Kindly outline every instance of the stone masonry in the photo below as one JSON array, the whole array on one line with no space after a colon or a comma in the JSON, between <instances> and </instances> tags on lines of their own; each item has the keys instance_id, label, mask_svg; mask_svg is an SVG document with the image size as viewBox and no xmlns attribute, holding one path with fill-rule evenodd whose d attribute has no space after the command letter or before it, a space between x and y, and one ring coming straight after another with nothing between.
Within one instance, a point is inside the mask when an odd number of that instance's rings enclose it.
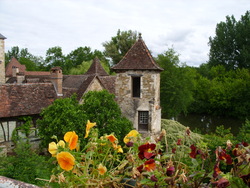
<instances>
[{"instance_id":1,"label":"stone masonry","mask_svg":"<svg viewBox=\"0 0 250 188\"><path fill-rule=\"evenodd\" d=\"M7 39L2 35L0 33L0 84L6 83L5 82L5 60L4 45L5 47L4 43L4 39Z\"/></svg>"}]
</instances>

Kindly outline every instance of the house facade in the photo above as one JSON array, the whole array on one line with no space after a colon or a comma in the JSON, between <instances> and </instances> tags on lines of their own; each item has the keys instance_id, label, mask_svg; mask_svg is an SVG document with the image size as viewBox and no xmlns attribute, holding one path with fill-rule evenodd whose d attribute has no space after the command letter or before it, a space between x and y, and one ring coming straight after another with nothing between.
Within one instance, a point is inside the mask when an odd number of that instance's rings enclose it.
<instances>
[{"instance_id":1,"label":"house facade","mask_svg":"<svg viewBox=\"0 0 250 188\"><path fill-rule=\"evenodd\" d=\"M140 36L139 38L119 63L111 68L117 73L114 77L110 75L102 68L99 59L95 58L88 71L82 75L63 75L63 70L59 67L52 68L50 72L46 72L26 71L26 67L22 65L13 57L6 67L2 66L4 63L4 40L7 39L0 34L0 62L0 71L0 142L7 142L11 140L11 134L13 130L21 124L20 117L27 116L33 117L34 126L36 126L36 121L42 109L53 103L57 98L68 97L76 93L80 103L83 95L89 91L106 89L111 93L115 95L115 98L124 116L128 118L133 124L135 129L141 132L145 132L156 133L160 131L161 127L160 86L160 73L163 69L158 66L153 59L146 45Z\"/></svg>"}]
</instances>

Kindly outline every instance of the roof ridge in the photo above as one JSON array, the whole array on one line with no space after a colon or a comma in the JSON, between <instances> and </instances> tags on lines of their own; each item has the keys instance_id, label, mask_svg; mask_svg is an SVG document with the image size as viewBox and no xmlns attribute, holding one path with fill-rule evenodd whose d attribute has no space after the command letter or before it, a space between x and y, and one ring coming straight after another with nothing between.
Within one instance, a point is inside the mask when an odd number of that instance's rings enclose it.
<instances>
[{"instance_id":1,"label":"roof ridge","mask_svg":"<svg viewBox=\"0 0 250 188\"><path fill-rule=\"evenodd\" d=\"M113 70L155 70L162 71L163 69L159 66L157 65L152 56L147 46L140 35L139 38L132 46L120 61L120 62L112 67Z\"/></svg>"}]
</instances>

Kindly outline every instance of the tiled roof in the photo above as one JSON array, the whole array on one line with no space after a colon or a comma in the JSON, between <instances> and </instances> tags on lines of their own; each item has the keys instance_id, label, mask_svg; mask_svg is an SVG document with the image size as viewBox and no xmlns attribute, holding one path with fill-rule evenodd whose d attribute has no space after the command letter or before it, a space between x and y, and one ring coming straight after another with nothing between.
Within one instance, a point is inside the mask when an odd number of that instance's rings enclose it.
<instances>
[{"instance_id":1,"label":"tiled roof","mask_svg":"<svg viewBox=\"0 0 250 188\"><path fill-rule=\"evenodd\" d=\"M63 78L63 87L68 88L79 88L82 84L88 77L89 76L83 75L64 75Z\"/></svg>"},{"instance_id":2,"label":"tiled roof","mask_svg":"<svg viewBox=\"0 0 250 188\"><path fill-rule=\"evenodd\" d=\"M11 77L12 75L12 69L13 67L17 67L19 68L19 72L24 73L26 70L26 66L19 63L17 59L14 57L13 56L11 60L7 65L5 71L7 77Z\"/></svg>"},{"instance_id":3,"label":"tiled roof","mask_svg":"<svg viewBox=\"0 0 250 188\"><path fill-rule=\"evenodd\" d=\"M0 33L0 39L5 39L7 38Z\"/></svg>"},{"instance_id":4,"label":"tiled roof","mask_svg":"<svg viewBox=\"0 0 250 188\"><path fill-rule=\"evenodd\" d=\"M47 76L51 75L51 73L47 71L25 71L25 75L30 75L37 76L41 75L42 76Z\"/></svg>"},{"instance_id":5,"label":"tiled roof","mask_svg":"<svg viewBox=\"0 0 250 188\"><path fill-rule=\"evenodd\" d=\"M163 69L157 65L147 47L141 37L140 35L139 39L131 48L126 54L120 62L112 67L112 69L116 71L117 70L155 70L162 71Z\"/></svg>"},{"instance_id":6,"label":"tiled roof","mask_svg":"<svg viewBox=\"0 0 250 188\"><path fill-rule=\"evenodd\" d=\"M32 115L39 114L42 110L44 108L50 105L57 97L56 92L52 83L41 83L37 84L8 84L0 85L0 99L1 97L0 104L0 118L7 117L14 117L26 115Z\"/></svg>"},{"instance_id":7,"label":"tiled roof","mask_svg":"<svg viewBox=\"0 0 250 188\"><path fill-rule=\"evenodd\" d=\"M103 77L98 77L98 78L102 84L105 88L105 89L109 91L110 93L115 94L115 84L116 76L101 76Z\"/></svg>"},{"instance_id":8,"label":"tiled roof","mask_svg":"<svg viewBox=\"0 0 250 188\"><path fill-rule=\"evenodd\" d=\"M108 76L108 74L104 69L101 64L98 58L94 58L93 62L88 70L84 75L95 75L104 76Z\"/></svg>"}]
</instances>

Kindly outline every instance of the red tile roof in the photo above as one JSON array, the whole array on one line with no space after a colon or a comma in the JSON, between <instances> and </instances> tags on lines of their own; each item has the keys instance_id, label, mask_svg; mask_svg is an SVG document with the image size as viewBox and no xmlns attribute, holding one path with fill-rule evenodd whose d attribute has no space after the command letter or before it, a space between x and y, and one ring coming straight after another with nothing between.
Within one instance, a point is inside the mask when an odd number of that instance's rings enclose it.
<instances>
[{"instance_id":1,"label":"red tile roof","mask_svg":"<svg viewBox=\"0 0 250 188\"><path fill-rule=\"evenodd\" d=\"M153 70L162 71L163 69L157 65L147 47L141 37L139 37L139 39L131 48L126 54L120 62L112 67L112 68L114 71L119 70Z\"/></svg>"},{"instance_id":2,"label":"red tile roof","mask_svg":"<svg viewBox=\"0 0 250 188\"><path fill-rule=\"evenodd\" d=\"M55 92L54 85L51 83L40 83L38 84L8 84L0 85L0 118L9 117L14 117L26 115L32 115L39 114L42 110L44 108L50 105L57 97L56 90Z\"/></svg>"},{"instance_id":3,"label":"red tile roof","mask_svg":"<svg viewBox=\"0 0 250 188\"><path fill-rule=\"evenodd\" d=\"M19 72L22 73L24 73L26 70L26 66L19 63L17 59L14 57L12 57L11 61L8 63L5 69L5 72L7 77L11 77L12 75L12 69L13 67L17 67L19 68Z\"/></svg>"},{"instance_id":4,"label":"red tile roof","mask_svg":"<svg viewBox=\"0 0 250 188\"><path fill-rule=\"evenodd\" d=\"M108 76L109 74L105 71L100 62L98 58L94 58L93 62L88 70L84 75L93 75L104 76Z\"/></svg>"}]
</instances>

